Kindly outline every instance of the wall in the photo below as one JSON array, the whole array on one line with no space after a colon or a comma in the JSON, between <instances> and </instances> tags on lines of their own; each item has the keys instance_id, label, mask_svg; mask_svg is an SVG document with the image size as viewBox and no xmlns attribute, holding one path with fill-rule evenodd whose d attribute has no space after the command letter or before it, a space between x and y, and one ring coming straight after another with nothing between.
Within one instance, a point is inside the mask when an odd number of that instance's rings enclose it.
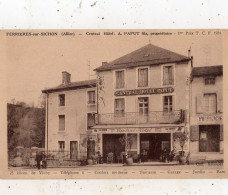
<instances>
[{"instance_id":1,"label":"wall","mask_svg":"<svg viewBox=\"0 0 228 195\"><path fill-rule=\"evenodd\" d=\"M142 95L138 96L132 95L134 96L115 96L114 93L116 91L114 86L115 78L115 74L114 70L108 71L99 72L98 77L103 78L103 90L99 92L99 97L103 97L104 101L99 101L99 114L110 113L114 113L114 98L125 98L125 112L138 112L138 97L149 97L149 111L162 111L163 109L162 94ZM184 110L188 109L188 98L189 96L188 91L189 87L187 84L186 79L190 74L189 69L189 64L175 64L175 82L173 86L174 92L171 94L175 96L175 110L185 109ZM163 66L159 65L149 67L149 84L148 88L154 88L167 87L162 85L162 67ZM125 70L126 84L124 89L119 90L124 90L137 89L137 68L129 68Z\"/></svg>"},{"instance_id":2,"label":"wall","mask_svg":"<svg viewBox=\"0 0 228 195\"><path fill-rule=\"evenodd\" d=\"M206 125L222 125L223 121L221 120L223 109L223 77L221 76L216 76L215 79L215 84L213 85L205 85L204 77L194 77L192 83L192 87L191 92L192 90L191 103L191 116L190 120L191 126ZM217 95L217 113L213 114L203 113L203 108L199 106L204 104L203 103L203 94L205 93L216 93ZM208 159L209 158L213 158L214 155L217 159L216 153L209 153L199 152L199 142L200 141L196 140L190 142L190 151L192 155L206 155ZM200 121L198 117L208 117L206 116L215 117L213 116L218 117L218 120L208 119L204 121ZM223 153L223 141L220 141L220 153Z\"/></svg>"},{"instance_id":3,"label":"wall","mask_svg":"<svg viewBox=\"0 0 228 195\"><path fill-rule=\"evenodd\" d=\"M87 105L87 91L92 89L96 90L94 87L89 89L85 89L66 91L61 92L57 92L49 94L48 103L48 150L58 150L59 148L58 141L65 141L65 150L70 152L70 141L78 141L78 151L80 151L80 134L87 134L87 113L92 112L96 112L96 106ZM60 114L65 114L65 131L61 132L59 130L59 122L58 115L62 115ZM65 106L61 107L59 105L59 94L65 94Z\"/></svg>"}]
</instances>

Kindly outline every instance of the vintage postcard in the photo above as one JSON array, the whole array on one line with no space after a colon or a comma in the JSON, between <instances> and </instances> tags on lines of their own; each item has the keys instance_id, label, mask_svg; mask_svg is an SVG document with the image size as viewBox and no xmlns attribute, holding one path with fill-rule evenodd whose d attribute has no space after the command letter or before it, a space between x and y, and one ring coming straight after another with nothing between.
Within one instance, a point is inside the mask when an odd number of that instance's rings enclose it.
<instances>
[{"instance_id":1,"label":"vintage postcard","mask_svg":"<svg viewBox=\"0 0 228 195\"><path fill-rule=\"evenodd\" d=\"M227 71L225 64L225 54L228 48L227 40L228 30L183 30L37 30L8 30L0 31L1 51L2 58L1 65L5 75L4 92L5 124L1 129L1 154L0 159L3 164L0 169L0 178L19 178L23 179L32 178L110 178L114 179L131 178L226 178L228 174L227 163L227 127L226 104L225 100L227 87L224 77Z\"/></svg>"}]
</instances>

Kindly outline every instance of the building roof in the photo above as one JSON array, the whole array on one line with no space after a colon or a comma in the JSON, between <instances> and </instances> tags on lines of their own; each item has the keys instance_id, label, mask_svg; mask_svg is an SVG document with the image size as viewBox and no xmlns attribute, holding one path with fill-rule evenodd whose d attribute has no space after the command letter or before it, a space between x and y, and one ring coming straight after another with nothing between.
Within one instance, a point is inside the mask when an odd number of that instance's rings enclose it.
<instances>
[{"instance_id":1,"label":"building roof","mask_svg":"<svg viewBox=\"0 0 228 195\"><path fill-rule=\"evenodd\" d=\"M197 67L193 68L192 73L192 77L196 77L205 76L213 75L215 76L222 75L223 73L223 66L221 65L216 65L218 66L213 66Z\"/></svg>"},{"instance_id":2,"label":"building roof","mask_svg":"<svg viewBox=\"0 0 228 195\"><path fill-rule=\"evenodd\" d=\"M96 85L96 79L91 79L93 80L83 80L85 81L72 82L68 84L62 84L56 87L43 90L42 89L42 93L48 93L61 91L72 90L79 89L88 88L95 87Z\"/></svg>"},{"instance_id":3,"label":"building roof","mask_svg":"<svg viewBox=\"0 0 228 195\"><path fill-rule=\"evenodd\" d=\"M149 44L117 59L113 61L108 63L104 63L99 67L94 70L97 71L102 71L116 69L123 68L127 68L139 66L152 65L162 64L169 63L188 61L191 60L190 58L165 49L159 47L151 44Z\"/></svg>"}]
</instances>

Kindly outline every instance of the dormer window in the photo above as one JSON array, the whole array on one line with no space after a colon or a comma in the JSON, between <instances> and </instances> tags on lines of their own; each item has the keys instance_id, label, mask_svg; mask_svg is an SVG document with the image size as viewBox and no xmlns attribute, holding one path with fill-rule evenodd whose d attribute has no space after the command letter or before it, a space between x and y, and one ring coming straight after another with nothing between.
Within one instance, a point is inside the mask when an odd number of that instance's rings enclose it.
<instances>
[{"instance_id":1,"label":"dormer window","mask_svg":"<svg viewBox=\"0 0 228 195\"><path fill-rule=\"evenodd\" d=\"M214 85L215 83L215 77L209 77L205 78L205 85Z\"/></svg>"}]
</instances>

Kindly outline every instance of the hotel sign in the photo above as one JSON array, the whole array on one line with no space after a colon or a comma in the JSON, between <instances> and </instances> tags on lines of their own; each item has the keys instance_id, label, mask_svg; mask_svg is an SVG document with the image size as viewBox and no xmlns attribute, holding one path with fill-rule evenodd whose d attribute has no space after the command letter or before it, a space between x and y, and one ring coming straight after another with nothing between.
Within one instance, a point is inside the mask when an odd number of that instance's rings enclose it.
<instances>
[{"instance_id":1,"label":"hotel sign","mask_svg":"<svg viewBox=\"0 0 228 195\"><path fill-rule=\"evenodd\" d=\"M142 89L126 90L120 90L115 92L114 95L117 96L125 96L138 95L155 94L159 94L170 93L174 92L174 88L170 87L167 87L163 88L152 88Z\"/></svg>"}]
</instances>

